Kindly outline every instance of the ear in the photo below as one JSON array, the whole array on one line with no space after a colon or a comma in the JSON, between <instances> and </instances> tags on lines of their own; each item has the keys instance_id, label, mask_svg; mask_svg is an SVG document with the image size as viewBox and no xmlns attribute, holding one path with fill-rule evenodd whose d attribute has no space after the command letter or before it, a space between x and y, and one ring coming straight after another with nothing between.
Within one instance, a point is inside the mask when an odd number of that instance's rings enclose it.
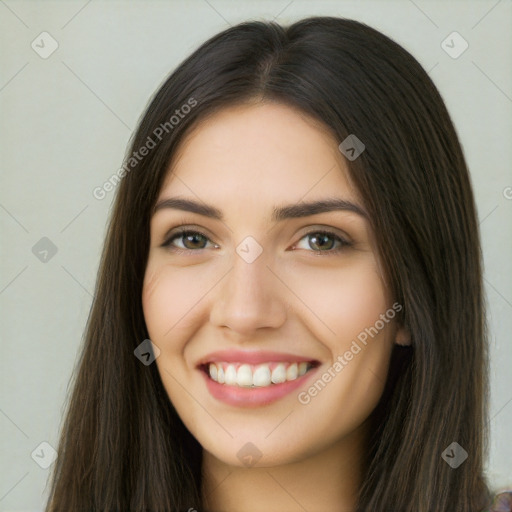
<instances>
[{"instance_id":1,"label":"ear","mask_svg":"<svg viewBox=\"0 0 512 512\"><path fill-rule=\"evenodd\" d=\"M411 336L410 332L408 328L404 326L400 326L397 331L396 335L396 339L395 343L398 345L407 346L411 345Z\"/></svg>"}]
</instances>

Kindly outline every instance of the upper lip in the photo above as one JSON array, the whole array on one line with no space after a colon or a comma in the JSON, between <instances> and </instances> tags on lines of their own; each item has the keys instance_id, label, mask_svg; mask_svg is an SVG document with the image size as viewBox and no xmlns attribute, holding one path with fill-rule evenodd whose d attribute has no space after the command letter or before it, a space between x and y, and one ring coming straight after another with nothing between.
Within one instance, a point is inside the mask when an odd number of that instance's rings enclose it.
<instances>
[{"instance_id":1,"label":"upper lip","mask_svg":"<svg viewBox=\"0 0 512 512\"><path fill-rule=\"evenodd\" d=\"M238 362L250 364L256 364L270 362L313 362L317 360L309 357L305 357L289 353L266 351L254 351L232 350L221 350L210 353L199 360L197 364L198 367L208 363L217 362Z\"/></svg>"}]
</instances>

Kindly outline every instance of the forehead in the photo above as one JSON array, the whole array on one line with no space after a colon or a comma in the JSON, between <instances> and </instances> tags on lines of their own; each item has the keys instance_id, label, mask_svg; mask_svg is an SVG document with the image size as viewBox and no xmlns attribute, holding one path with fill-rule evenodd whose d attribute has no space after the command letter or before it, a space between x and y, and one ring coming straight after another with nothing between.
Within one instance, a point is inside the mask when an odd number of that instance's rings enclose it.
<instances>
[{"instance_id":1,"label":"forehead","mask_svg":"<svg viewBox=\"0 0 512 512\"><path fill-rule=\"evenodd\" d=\"M159 197L170 195L195 195L202 199L232 202L237 199L253 203L309 200L328 195L334 195L353 200L359 199L357 191L351 183L344 158L338 148L339 143L327 128L303 113L285 105L273 103L260 103L227 107L197 124L181 143L173 159Z\"/></svg>"}]
</instances>

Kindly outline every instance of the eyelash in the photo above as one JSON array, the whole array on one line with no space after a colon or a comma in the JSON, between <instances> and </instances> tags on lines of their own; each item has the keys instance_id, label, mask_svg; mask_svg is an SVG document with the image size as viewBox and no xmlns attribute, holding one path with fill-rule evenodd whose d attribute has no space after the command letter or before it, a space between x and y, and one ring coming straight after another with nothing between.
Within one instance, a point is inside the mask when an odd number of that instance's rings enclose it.
<instances>
[{"instance_id":1,"label":"eyelash","mask_svg":"<svg viewBox=\"0 0 512 512\"><path fill-rule=\"evenodd\" d=\"M334 232L322 229L316 229L304 234L299 240L297 244L306 237L313 235L327 235L332 237L341 244L338 248L324 251L318 250L312 250L307 252L312 252L322 256L325 255L337 255L352 244L335 233ZM206 235L200 231L184 228L173 233L169 239L161 245L171 251L178 254L183 254L200 251L207 248L191 249L183 249L172 245L173 241L185 235L199 235L206 239L208 242L212 242Z\"/></svg>"}]
</instances>

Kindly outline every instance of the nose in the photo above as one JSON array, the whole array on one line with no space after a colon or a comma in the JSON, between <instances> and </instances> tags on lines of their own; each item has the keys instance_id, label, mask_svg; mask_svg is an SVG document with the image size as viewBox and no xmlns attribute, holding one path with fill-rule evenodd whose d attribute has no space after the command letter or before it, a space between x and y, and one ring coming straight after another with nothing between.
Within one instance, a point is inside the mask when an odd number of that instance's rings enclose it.
<instances>
[{"instance_id":1,"label":"nose","mask_svg":"<svg viewBox=\"0 0 512 512\"><path fill-rule=\"evenodd\" d=\"M278 328L285 322L287 314L286 288L267 266L268 263L264 251L254 262L248 263L235 252L232 267L215 289L215 293L212 297L212 304L210 316L210 322L217 327L227 327L232 331L244 336L252 335L256 330L264 328Z\"/></svg>"}]
</instances>

